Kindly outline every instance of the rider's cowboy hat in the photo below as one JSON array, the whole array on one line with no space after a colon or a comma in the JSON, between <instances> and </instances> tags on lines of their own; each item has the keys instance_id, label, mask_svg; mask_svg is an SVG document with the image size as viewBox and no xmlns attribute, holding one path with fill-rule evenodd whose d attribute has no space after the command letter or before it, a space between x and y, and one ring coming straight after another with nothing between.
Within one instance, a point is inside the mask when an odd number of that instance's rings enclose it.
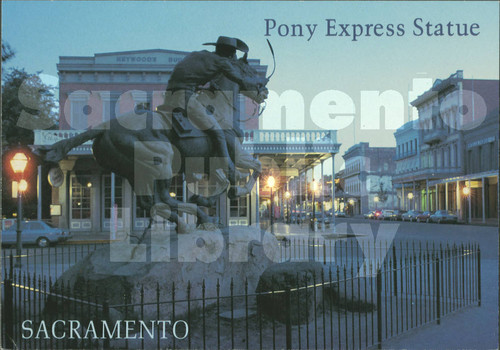
<instances>
[{"instance_id":1,"label":"rider's cowboy hat","mask_svg":"<svg viewBox=\"0 0 500 350\"><path fill-rule=\"evenodd\" d=\"M219 36L216 43L205 43L202 45L214 45L216 46L221 45L225 45L241 51L245 53L247 53L249 49L247 45L241 40L240 39L223 36Z\"/></svg>"}]
</instances>

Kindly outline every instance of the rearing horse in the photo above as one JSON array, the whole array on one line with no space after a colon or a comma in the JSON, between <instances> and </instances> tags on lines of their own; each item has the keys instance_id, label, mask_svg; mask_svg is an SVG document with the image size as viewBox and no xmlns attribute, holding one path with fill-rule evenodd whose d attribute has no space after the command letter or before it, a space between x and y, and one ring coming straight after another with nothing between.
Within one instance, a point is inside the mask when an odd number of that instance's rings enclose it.
<instances>
[{"instance_id":1,"label":"rearing horse","mask_svg":"<svg viewBox=\"0 0 500 350\"><path fill-rule=\"evenodd\" d=\"M71 149L89 140L93 140L92 149L94 157L101 167L127 179L136 194L138 206L149 212L151 219L157 215L176 223L178 233L187 232L189 228L178 214L184 212L197 216L197 224L217 223L218 219L207 215L200 207L213 205L215 197L207 198L198 195L192 196L189 204L179 201L172 197L169 190L173 176L177 174L185 174L187 179L193 177L186 165L186 159L206 159L215 156L215 149L209 137L202 131L196 129L192 136L180 137L173 127L173 113L159 111L133 111L120 116L71 138L60 141L50 146L43 146L36 149L35 153L45 162L55 164L64 158ZM203 104L212 109L229 139L228 146L236 154L235 161L236 167L251 169L255 172L247 185L239 189L235 183L231 183L230 198L246 194L250 191L260 170L260 163L242 149L233 127L233 93L241 93L260 105L268 96L266 85L268 79L260 77L257 71L249 65L246 54L242 58L235 60L234 64L249 83L244 91L237 91L237 85L222 77L213 82L219 89L228 90L213 94L206 91L197 92L190 98L199 98Z\"/></svg>"}]
</instances>

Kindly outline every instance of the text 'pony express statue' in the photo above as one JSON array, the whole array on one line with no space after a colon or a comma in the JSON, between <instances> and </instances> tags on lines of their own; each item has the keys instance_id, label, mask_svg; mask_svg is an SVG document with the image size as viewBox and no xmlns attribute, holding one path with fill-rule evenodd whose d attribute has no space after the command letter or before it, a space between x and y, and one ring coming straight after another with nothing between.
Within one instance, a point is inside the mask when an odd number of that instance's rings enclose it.
<instances>
[{"instance_id":1,"label":"text 'pony express statue'","mask_svg":"<svg viewBox=\"0 0 500 350\"><path fill-rule=\"evenodd\" d=\"M94 157L101 167L127 179L137 196L137 205L150 213L150 227L153 218L158 216L176 223L178 234L193 229L187 225L179 214L183 212L197 216L197 225L207 229L218 224L220 218L208 216L201 207L213 207L218 197L229 187L228 197L235 198L249 193L261 171L261 163L241 147L241 132L234 122L236 95L241 93L259 105L264 102L268 95L266 85L269 79L261 76L247 61L248 47L242 40L220 36L217 43L207 44L216 46L216 52L202 51L192 52L175 66L167 87L165 102L154 111L138 109L110 120L71 138L60 141L52 145L36 148L35 153L46 163L55 167L73 148L93 139L92 149ZM186 203L175 199L170 194L171 179L178 174L183 174L188 182L201 179L202 174L215 175L217 188L208 196L193 194ZM253 171L245 186L238 186L236 182L249 176L249 171ZM236 59L236 49L245 53L243 57ZM235 159L229 158L232 153Z\"/></svg>"}]
</instances>

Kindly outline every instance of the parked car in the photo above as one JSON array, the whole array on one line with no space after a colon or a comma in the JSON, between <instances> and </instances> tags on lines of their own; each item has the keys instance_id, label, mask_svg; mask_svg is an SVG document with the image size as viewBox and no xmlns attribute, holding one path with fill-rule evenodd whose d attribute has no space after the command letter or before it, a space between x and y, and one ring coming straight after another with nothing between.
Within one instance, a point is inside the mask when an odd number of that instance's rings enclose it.
<instances>
[{"instance_id":1,"label":"parked car","mask_svg":"<svg viewBox=\"0 0 500 350\"><path fill-rule=\"evenodd\" d=\"M419 222L428 222L429 217L434 213L429 211L424 211L424 212L418 215L417 214L416 221Z\"/></svg>"},{"instance_id":2,"label":"parked car","mask_svg":"<svg viewBox=\"0 0 500 350\"><path fill-rule=\"evenodd\" d=\"M402 215L407 212L404 210L394 210L394 212L396 216L396 220L401 221L402 219Z\"/></svg>"},{"instance_id":3,"label":"parked car","mask_svg":"<svg viewBox=\"0 0 500 350\"><path fill-rule=\"evenodd\" d=\"M385 209L381 211L381 212L377 217L378 220L396 220L396 215L394 211L395 210L389 210Z\"/></svg>"},{"instance_id":4,"label":"parked car","mask_svg":"<svg viewBox=\"0 0 500 350\"><path fill-rule=\"evenodd\" d=\"M371 211L369 212L364 214L364 218L367 219L374 219L375 217L375 211Z\"/></svg>"},{"instance_id":5,"label":"parked car","mask_svg":"<svg viewBox=\"0 0 500 350\"><path fill-rule=\"evenodd\" d=\"M401 215L401 220L404 221L416 221L417 216L423 213L421 212L423 211L410 210Z\"/></svg>"},{"instance_id":6,"label":"parked car","mask_svg":"<svg viewBox=\"0 0 500 350\"><path fill-rule=\"evenodd\" d=\"M52 244L65 241L71 238L71 234L61 229L56 228L45 222L40 220L29 220L21 222L21 236L23 244L35 244L42 248ZM1 235L2 239L2 244L15 244L17 241L17 225L14 219L6 219L2 221L2 231Z\"/></svg>"},{"instance_id":7,"label":"parked car","mask_svg":"<svg viewBox=\"0 0 500 350\"><path fill-rule=\"evenodd\" d=\"M300 224L306 221L307 220L305 211L301 213L297 212L295 213L293 213L291 218L292 222L293 223Z\"/></svg>"},{"instance_id":8,"label":"parked car","mask_svg":"<svg viewBox=\"0 0 500 350\"><path fill-rule=\"evenodd\" d=\"M344 217L344 218L346 217L346 213L342 211L336 211L335 213L335 217Z\"/></svg>"},{"instance_id":9,"label":"parked car","mask_svg":"<svg viewBox=\"0 0 500 350\"><path fill-rule=\"evenodd\" d=\"M447 222L452 223L456 223L458 220L457 216L451 211L443 210L438 210L433 214L429 216L428 222L438 223L438 224Z\"/></svg>"}]
</instances>

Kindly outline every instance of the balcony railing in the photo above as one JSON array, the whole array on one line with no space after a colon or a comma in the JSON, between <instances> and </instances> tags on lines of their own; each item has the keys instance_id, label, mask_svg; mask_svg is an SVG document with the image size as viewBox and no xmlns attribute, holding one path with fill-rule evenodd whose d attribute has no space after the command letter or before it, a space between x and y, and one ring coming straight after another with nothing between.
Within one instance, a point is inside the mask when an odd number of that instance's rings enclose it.
<instances>
[{"instance_id":1,"label":"balcony railing","mask_svg":"<svg viewBox=\"0 0 500 350\"><path fill-rule=\"evenodd\" d=\"M286 153L290 146L296 146L298 152L302 151L306 152L310 151L331 152L338 152L339 144L337 144L336 130L244 130L243 146L251 148L257 146L279 145L284 147L278 147L277 151ZM85 131L86 130L34 130L34 145L38 146L47 145L51 145L61 140L70 138ZM92 141L87 141L82 145L74 149L73 154L87 151L89 153ZM259 147L258 151L266 151Z\"/></svg>"},{"instance_id":2,"label":"balcony railing","mask_svg":"<svg viewBox=\"0 0 500 350\"><path fill-rule=\"evenodd\" d=\"M441 142L445 139L446 139L447 135L446 131L443 129L432 129L430 130L424 130L423 133L423 139L424 143L428 144L432 144Z\"/></svg>"},{"instance_id":3,"label":"balcony railing","mask_svg":"<svg viewBox=\"0 0 500 350\"><path fill-rule=\"evenodd\" d=\"M308 143L331 144L336 144L337 140L336 131L332 130L323 131L319 130L244 130L244 136L243 143L258 143L275 144L292 143L299 144ZM73 137L85 131L86 130L35 130L35 136L34 145L50 145L61 140ZM87 144L91 144L91 140L85 143Z\"/></svg>"},{"instance_id":4,"label":"balcony railing","mask_svg":"<svg viewBox=\"0 0 500 350\"><path fill-rule=\"evenodd\" d=\"M59 141L73 137L85 131L86 130L34 130L34 145L42 146L43 145L51 145ZM93 141L87 141L82 145L91 145Z\"/></svg>"},{"instance_id":5,"label":"balcony railing","mask_svg":"<svg viewBox=\"0 0 500 350\"><path fill-rule=\"evenodd\" d=\"M243 144L249 143L258 144L302 144L306 143L325 144L337 144L336 131L332 130L256 130L245 130L244 135Z\"/></svg>"}]
</instances>

